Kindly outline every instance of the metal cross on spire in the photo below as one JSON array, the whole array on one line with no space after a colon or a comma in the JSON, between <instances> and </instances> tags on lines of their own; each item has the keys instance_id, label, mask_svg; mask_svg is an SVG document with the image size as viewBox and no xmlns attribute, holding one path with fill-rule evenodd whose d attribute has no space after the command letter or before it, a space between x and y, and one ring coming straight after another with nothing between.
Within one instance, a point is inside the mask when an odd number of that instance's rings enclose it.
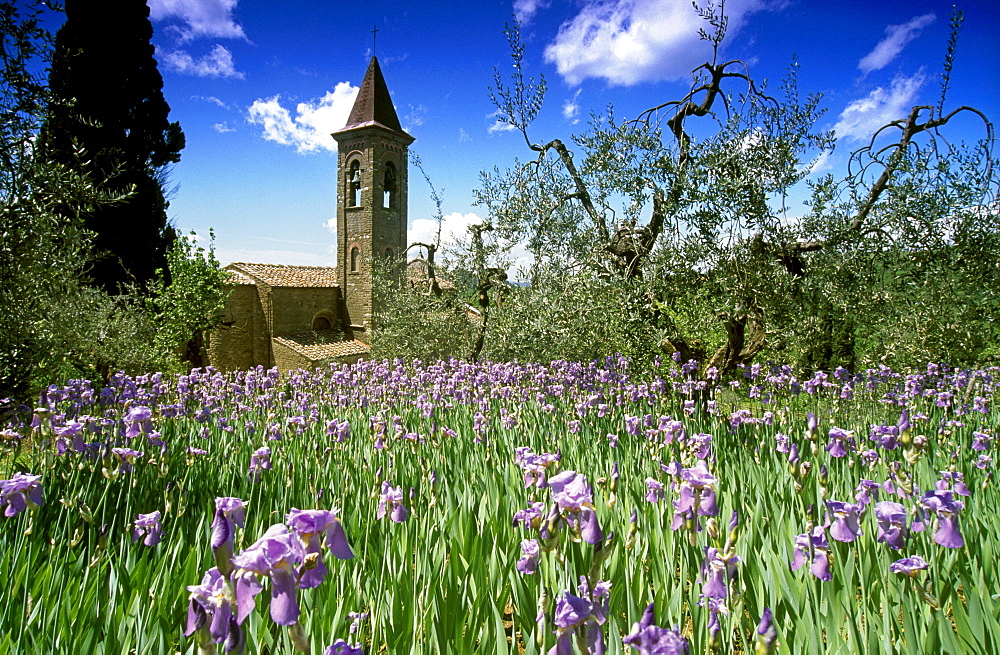
<instances>
[{"instance_id":1,"label":"metal cross on spire","mask_svg":"<svg viewBox=\"0 0 1000 655\"><path fill-rule=\"evenodd\" d=\"M373 27L372 33L373 35L373 44L372 49L373 57L375 54L375 50L377 34L378 30L377 25Z\"/></svg>"}]
</instances>

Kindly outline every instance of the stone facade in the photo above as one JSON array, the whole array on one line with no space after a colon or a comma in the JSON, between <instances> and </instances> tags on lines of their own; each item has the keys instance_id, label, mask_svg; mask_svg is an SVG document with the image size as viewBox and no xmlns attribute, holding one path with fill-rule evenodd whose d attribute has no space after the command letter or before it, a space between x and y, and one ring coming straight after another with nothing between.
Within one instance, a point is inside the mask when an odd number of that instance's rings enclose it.
<instances>
[{"instance_id":1,"label":"stone facade","mask_svg":"<svg viewBox=\"0 0 1000 655\"><path fill-rule=\"evenodd\" d=\"M368 343L373 317L373 267L379 259L392 261L404 257L406 248L408 169L408 148L414 139L402 130L377 61L373 56L346 126L331 136L338 142L337 221L339 284L344 291L343 324L360 340Z\"/></svg>"},{"instance_id":2,"label":"stone facade","mask_svg":"<svg viewBox=\"0 0 1000 655\"><path fill-rule=\"evenodd\" d=\"M345 338L338 311L342 303L336 268L234 263L226 267L233 285L223 312L222 326L210 332L206 343L209 363L220 370L243 370L258 365L288 370L313 367L335 361L353 362L368 353L365 343Z\"/></svg>"},{"instance_id":3,"label":"stone facade","mask_svg":"<svg viewBox=\"0 0 1000 655\"><path fill-rule=\"evenodd\" d=\"M233 286L224 310L223 326L210 332L206 340L209 365L221 370L242 370L259 365L287 370L309 368L335 361L355 361L367 354L374 311L373 268L380 259L399 260L405 257L407 224L408 148L414 139L402 130L376 57L372 58L346 126L331 136L338 142L337 217L338 250L336 267L315 267L241 263L227 265Z\"/></svg>"}]
</instances>

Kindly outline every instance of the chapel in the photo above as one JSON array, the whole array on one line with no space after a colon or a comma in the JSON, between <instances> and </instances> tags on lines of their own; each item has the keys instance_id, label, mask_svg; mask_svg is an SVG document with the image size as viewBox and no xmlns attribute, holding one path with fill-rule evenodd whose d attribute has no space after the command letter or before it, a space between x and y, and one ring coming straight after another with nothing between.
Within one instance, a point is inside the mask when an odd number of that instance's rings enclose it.
<instances>
[{"instance_id":1,"label":"chapel","mask_svg":"<svg viewBox=\"0 0 1000 655\"><path fill-rule=\"evenodd\" d=\"M336 227L337 231L337 263L335 267L298 266L236 262L226 266L232 286L224 311L223 325L206 336L208 363L219 370L242 370L259 365L278 368L283 371L320 366L335 362L353 362L368 355L374 310L373 268L380 259L392 261L405 256L407 231L408 147L415 139L402 129L377 59L373 55L345 127L332 134L338 146Z\"/></svg>"}]
</instances>

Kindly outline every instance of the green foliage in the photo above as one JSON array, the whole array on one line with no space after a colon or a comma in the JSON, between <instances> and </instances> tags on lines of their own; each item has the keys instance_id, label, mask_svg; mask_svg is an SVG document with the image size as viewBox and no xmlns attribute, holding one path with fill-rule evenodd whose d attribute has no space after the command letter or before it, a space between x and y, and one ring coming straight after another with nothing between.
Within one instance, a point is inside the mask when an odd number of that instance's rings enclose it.
<instances>
[{"instance_id":1,"label":"green foliage","mask_svg":"<svg viewBox=\"0 0 1000 655\"><path fill-rule=\"evenodd\" d=\"M168 361L173 360L175 366L182 363L188 368L204 366L204 354L202 350L203 332L218 325L228 293L226 273L221 268L214 254L214 233L210 233L210 242L207 249L196 245L193 239L177 238L167 254L168 270L159 269L152 285L153 294L149 302L159 325L153 341Z\"/></svg>"},{"instance_id":2,"label":"green foliage","mask_svg":"<svg viewBox=\"0 0 1000 655\"><path fill-rule=\"evenodd\" d=\"M515 294L510 314L527 316L528 332L536 316L565 322L546 331L577 333L576 309L586 301L574 293L549 293L548 289L599 289L614 277L631 283L617 286L622 316L636 317L652 340L645 350L654 351L657 343L681 345L685 353L729 370L754 358L796 362L806 369L862 366L875 363L912 364L937 359L968 365L986 359L1000 346L998 290L1000 286L1000 210L995 199L1000 180L992 163L992 123L975 108L945 109L948 81L954 67L961 13L954 13L937 106L920 104L877 132L870 144L850 154L850 166L844 177L809 178L813 162L834 150L835 135L816 128L824 112L819 94L800 95L795 61L775 92L756 82L744 62L717 60L727 25L721 4L695 8L710 26L700 33L716 50L712 61L693 70L690 92L623 122L611 109L593 118L588 132L573 137L573 151L559 139L537 142L527 134L541 107L546 85L524 75L525 52L516 26L507 29L514 64L509 85L497 81L491 96L503 120L523 133L533 159L482 174L478 200L494 223L497 253L525 243L534 260L527 277L533 291ZM949 123L968 118L983 124L983 140L954 146L945 139ZM803 190L811 192L804 216L788 202ZM501 351L535 359L506 335ZM572 288L545 277L561 278L566 270L575 270ZM622 347L609 339L606 351Z\"/></svg>"},{"instance_id":3,"label":"green foliage","mask_svg":"<svg viewBox=\"0 0 1000 655\"><path fill-rule=\"evenodd\" d=\"M2 2L0 6L0 25L2 77L0 84L0 161L0 397L23 397L31 391L37 380L48 372L63 335L58 323L62 315L53 305L77 296L89 237L79 221L65 219L56 210L57 205L84 206L101 200L87 177L71 167L39 161L35 156L37 131L49 97L44 82L35 72L44 67L51 51L51 38L39 24L44 9L39 2L22 8L22 3Z\"/></svg>"},{"instance_id":4,"label":"green foliage","mask_svg":"<svg viewBox=\"0 0 1000 655\"><path fill-rule=\"evenodd\" d=\"M373 356L380 358L400 358L406 360L434 361L443 359L468 357L480 317L455 289L446 290L439 296L431 292L429 282L418 276L414 281L400 274L401 261L390 261L374 267L375 326L371 342Z\"/></svg>"},{"instance_id":5,"label":"green foliage","mask_svg":"<svg viewBox=\"0 0 1000 655\"><path fill-rule=\"evenodd\" d=\"M539 268L536 272L537 284L529 286L512 286L500 293L491 309L491 324L483 355L491 361L522 361L546 363L556 360L590 361L621 353L639 362L650 361L655 351L656 340L649 327L629 304L630 295L623 282L611 279L601 280L580 272Z\"/></svg>"},{"instance_id":6,"label":"green foliage","mask_svg":"<svg viewBox=\"0 0 1000 655\"><path fill-rule=\"evenodd\" d=\"M168 224L164 191L167 166L178 161L185 141L178 123L168 121L169 108L162 94L163 82L153 55L152 32L147 4L133 0L110 0L98 3L74 0L66 1L66 21L57 33L49 80L52 99L41 135L42 158L86 171L97 187L109 195L124 196L121 201L85 208L81 213L85 226L95 234L89 272L95 284L114 294L131 285L145 289L155 276L155 270L167 267L166 252L175 236Z\"/></svg>"},{"instance_id":7,"label":"green foliage","mask_svg":"<svg viewBox=\"0 0 1000 655\"><path fill-rule=\"evenodd\" d=\"M621 639L654 601L658 626L680 626L694 653L709 653L708 547L731 559L715 652L754 653L757 621L769 607L778 636L772 653L996 653L1000 647L999 567L1000 495L988 457L997 456L997 371L872 371L862 378L826 376L808 393L809 375L793 380L779 369L748 374L729 401L686 407L696 381L669 364L643 376L615 357L598 365L563 362L550 366L453 362L424 366L375 361L283 376L261 370L232 374L116 376L106 392L78 382L47 396L57 423L32 429L27 415L10 427L33 442L20 451L17 439L1 439L0 480L12 477L11 460L41 479L45 503L12 517L0 516L0 651L14 653L197 653L196 636L183 636L191 586L215 563L211 546L215 497L236 497L246 501L245 526L235 529L235 551L244 551L293 508L333 509L341 520L355 558L339 561L325 555L326 579L318 587L296 590L310 652L319 653L338 637L361 642L366 653L547 653L555 643L554 604L561 592L578 593L582 575L611 583L603 627L608 654L635 653ZM536 503L551 509L555 490L526 483L524 449L560 455L546 466L547 479L571 470L580 474L605 537L600 552L566 521L556 518L543 541L537 525L512 524L512 516ZM293 653L287 629L269 619L270 589L266 587L242 626L250 653ZM673 463L689 470L701 459L709 474L716 516L694 516L670 529L691 479L665 472ZM797 539L815 528L827 536L831 579L819 581L808 564L791 571ZM77 452L66 437L61 455L53 428L72 432L74 419L85 423L89 441L146 451L127 471L109 450ZM858 536L849 542L834 539L826 501L858 502ZM903 548L893 551L879 524L879 501L901 503L907 512ZM912 424L891 448L867 439L872 426L897 427L901 408L882 401L888 392L906 405ZM409 517L401 523L376 518L382 483L401 488ZM132 538L137 515L161 511L163 540L151 548ZM542 542L535 573L522 574L515 567L529 538ZM943 520L954 520L966 545L953 549L935 541ZM825 448L832 427L851 432L854 442L840 458ZM912 577L890 572L893 561L917 555L929 564ZM274 467L248 476L249 462L267 444ZM793 443L813 466L791 465L781 443ZM149 406L151 423L143 426L125 417L142 402ZM953 515L935 512L928 495L948 499ZM663 484L663 497L649 501L649 480ZM862 484L893 480L893 495ZM342 437L329 434L330 422L351 427ZM353 634L349 612L368 614ZM807 430L806 412L816 414L818 430ZM739 523L729 536L726 522L735 510Z\"/></svg>"},{"instance_id":8,"label":"green foliage","mask_svg":"<svg viewBox=\"0 0 1000 655\"><path fill-rule=\"evenodd\" d=\"M118 287L114 296L87 284L94 236L87 228L83 216L98 209L122 204L122 195L108 192L93 180L93 171L73 163L86 155L74 149L74 161L63 161L41 154L39 134L53 104L64 107L62 100L55 100L38 72L44 70L52 52L52 37L40 25L48 7L43 3L0 2L0 66L3 72L0 81L0 398L25 399L51 383L70 378L88 377L105 380L117 370L137 373L175 365L168 360L174 349L165 352L154 344L177 331L189 314L201 311L202 295L185 297L193 305L185 310L180 289L200 289L195 273L212 281L211 272L195 264L177 269L182 281L177 288L169 288L162 305L166 322L154 315L132 286Z\"/></svg>"}]
</instances>

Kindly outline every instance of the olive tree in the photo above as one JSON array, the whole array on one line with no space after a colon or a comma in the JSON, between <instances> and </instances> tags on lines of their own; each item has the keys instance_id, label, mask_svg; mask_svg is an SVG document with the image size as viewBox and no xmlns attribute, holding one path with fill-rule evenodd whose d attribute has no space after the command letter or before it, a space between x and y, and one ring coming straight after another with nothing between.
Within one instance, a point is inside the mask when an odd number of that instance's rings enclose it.
<instances>
[{"instance_id":1,"label":"olive tree","mask_svg":"<svg viewBox=\"0 0 1000 655\"><path fill-rule=\"evenodd\" d=\"M875 132L867 145L851 154L849 171L842 177L808 178L815 159L836 147L836 135L819 129L821 95L800 95L794 61L775 91L755 80L745 62L719 58L727 27L726 16L711 5L698 10L708 25L699 33L712 47L712 60L694 69L689 91L624 121L610 109L592 119L590 130L568 142L561 139L533 140L530 130L544 102L546 82L525 76L524 49L516 22L506 30L514 65L509 81L498 72L491 94L501 120L521 133L532 158L483 174L479 195L501 240L525 243L535 258L529 281L540 288L538 276L554 267L580 269L597 279L617 279L664 352L725 372L766 353L825 368L838 363L853 364L858 350L888 354L886 343L928 343L928 336L904 329L914 313L937 347L896 348L897 361L908 356L967 356L984 347L982 327L966 322L982 315L983 306L997 309L998 211L994 200L997 184L991 158L992 124L977 108L946 104L961 14L952 15L953 34L945 60L940 99L936 105L919 105ZM984 139L974 145L952 145L944 138L945 127L965 116L981 122ZM789 218L787 200L802 184L810 187L806 215Z\"/></svg>"}]
</instances>

